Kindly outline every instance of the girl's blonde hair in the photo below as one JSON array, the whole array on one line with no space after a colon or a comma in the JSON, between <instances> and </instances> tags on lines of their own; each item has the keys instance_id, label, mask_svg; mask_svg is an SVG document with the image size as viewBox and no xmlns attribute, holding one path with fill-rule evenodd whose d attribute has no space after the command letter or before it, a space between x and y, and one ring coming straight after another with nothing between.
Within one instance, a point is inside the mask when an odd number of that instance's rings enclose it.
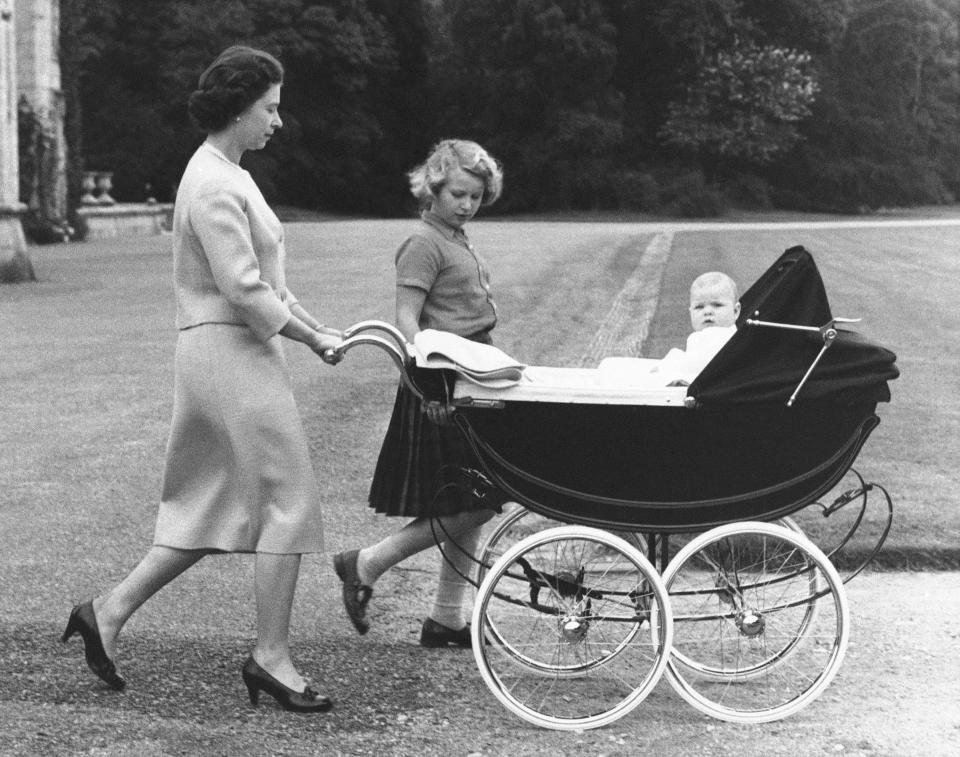
<instances>
[{"instance_id":1,"label":"girl's blonde hair","mask_svg":"<svg viewBox=\"0 0 960 757\"><path fill-rule=\"evenodd\" d=\"M500 164L478 144L469 140L447 139L434 146L426 160L408 173L411 193L416 197L421 207L429 208L432 202L449 178L451 172L459 168L482 180L484 184L482 204L489 205L495 202L502 192L503 174Z\"/></svg>"}]
</instances>

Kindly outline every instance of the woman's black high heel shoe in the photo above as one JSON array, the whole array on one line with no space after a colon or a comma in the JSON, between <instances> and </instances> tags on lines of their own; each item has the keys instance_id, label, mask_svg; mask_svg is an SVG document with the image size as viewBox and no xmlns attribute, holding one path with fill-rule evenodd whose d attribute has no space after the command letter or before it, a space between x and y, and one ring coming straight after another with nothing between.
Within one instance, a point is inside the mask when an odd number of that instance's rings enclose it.
<instances>
[{"instance_id":1,"label":"woman's black high heel shoe","mask_svg":"<svg viewBox=\"0 0 960 757\"><path fill-rule=\"evenodd\" d=\"M114 662L109 658L105 652L93 608L92 601L73 607L66 629L62 635L61 642L66 643L75 633L79 633L84 642L86 660L88 667L112 689L119 691L125 688L126 682L117 672Z\"/></svg>"},{"instance_id":2,"label":"woman's black high heel shoe","mask_svg":"<svg viewBox=\"0 0 960 757\"><path fill-rule=\"evenodd\" d=\"M259 692L263 691L273 696L283 709L290 711L306 713L323 712L330 710L334 702L328 697L317 693L310 686L306 686L302 692L298 692L284 685L265 670L250 656L246 661L241 671L243 680L248 690L251 704L257 706L259 698Z\"/></svg>"}]
</instances>

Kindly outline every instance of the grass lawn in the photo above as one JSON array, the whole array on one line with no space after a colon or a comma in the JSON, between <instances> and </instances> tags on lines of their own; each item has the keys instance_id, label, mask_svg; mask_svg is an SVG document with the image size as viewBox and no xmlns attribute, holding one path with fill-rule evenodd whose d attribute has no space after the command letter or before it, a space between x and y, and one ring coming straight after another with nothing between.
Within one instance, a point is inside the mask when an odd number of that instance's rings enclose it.
<instances>
[{"instance_id":1,"label":"grass lawn","mask_svg":"<svg viewBox=\"0 0 960 757\"><path fill-rule=\"evenodd\" d=\"M118 535L89 560L130 563L150 537L171 400L174 331L167 237L32 248L40 282L0 288L0 343L3 347L0 417L0 513L6 543L17 553L12 570L32 571L49 559L59 537L78 545L100 543L105 527ZM816 255L835 314L863 318L860 331L897 352L902 376L892 384L893 401L878 408L882 421L855 464L865 477L890 489L898 509L886 551L893 563L957 561L960 511L954 506L956 475L951 462L960 458L956 382L960 364L945 306L960 275L960 252L954 228L889 229L698 231L676 233L644 355L661 356L687 334L686 290L694 274L714 267L728 271L746 288L786 246L802 243ZM653 232L626 224L506 222L475 222L471 237L490 260L501 314L497 345L532 365L576 365ZM377 349L354 349L340 367L328 368L297 344L288 349L302 411L328 501L351 503L327 528L331 549L358 529L380 529L382 519L370 519L362 504L396 384L395 367ZM287 225L290 285L309 308L329 323L343 325L367 318L392 318L392 254L410 224L407 220L292 223Z\"/></svg>"}]
</instances>

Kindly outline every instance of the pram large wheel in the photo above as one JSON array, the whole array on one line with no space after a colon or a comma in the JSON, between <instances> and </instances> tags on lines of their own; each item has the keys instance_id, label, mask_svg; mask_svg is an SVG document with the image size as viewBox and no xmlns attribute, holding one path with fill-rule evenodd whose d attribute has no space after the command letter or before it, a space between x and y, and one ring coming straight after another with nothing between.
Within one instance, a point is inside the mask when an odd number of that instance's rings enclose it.
<instances>
[{"instance_id":1,"label":"pram large wheel","mask_svg":"<svg viewBox=\"0 0 960 757\"><path fill-rule=\"evenodd\" d=\"M676 691L697 709L719 719L742 723L766 722L787 717L810 703L824 690L839 669L849 638L849 621L844 586L828 557L803 535L772 523L733 523L712 530L690 541L668 565L663 578L669 593L675 621L673 647L666 674Z\"/></svg>"},{"instance_id":2,"label":"pram large wheel","mask_svg":"<svg viewBox=\"0 0 960 757\"><path fill-rule=\"evenodd\" d=\"M667 593L660 578L645 556L623 539L601 530L582 526L564 526L532 534L513 546L491 567L479 589L472 620L473 650L482 678L497 698L514 714L538 726L559 730L586 729L607 725L629 712L647 696L663 673L671 645L672 622Z\"/></svg>"}]
</instances>

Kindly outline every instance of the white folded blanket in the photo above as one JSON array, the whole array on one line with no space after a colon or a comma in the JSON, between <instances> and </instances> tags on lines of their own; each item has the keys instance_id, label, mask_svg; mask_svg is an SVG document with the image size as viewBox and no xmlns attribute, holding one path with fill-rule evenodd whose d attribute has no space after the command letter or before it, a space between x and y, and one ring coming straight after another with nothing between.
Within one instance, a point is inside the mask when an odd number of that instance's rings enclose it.
<instances>
[{"instance_id":1,"label":"white folded blanket","mask_svg":"<svg viewBox=\"0 0 960 757\"><path fill-rule=\"evenodd\" d=\"M449 332L432 329L426 329L416 334L410 351L419 367L452 369L471 381L484 386L499 387L512 386L521 380L526 365L517 361L496 347L472 341Z\"/></svg>"}]
</instances>

